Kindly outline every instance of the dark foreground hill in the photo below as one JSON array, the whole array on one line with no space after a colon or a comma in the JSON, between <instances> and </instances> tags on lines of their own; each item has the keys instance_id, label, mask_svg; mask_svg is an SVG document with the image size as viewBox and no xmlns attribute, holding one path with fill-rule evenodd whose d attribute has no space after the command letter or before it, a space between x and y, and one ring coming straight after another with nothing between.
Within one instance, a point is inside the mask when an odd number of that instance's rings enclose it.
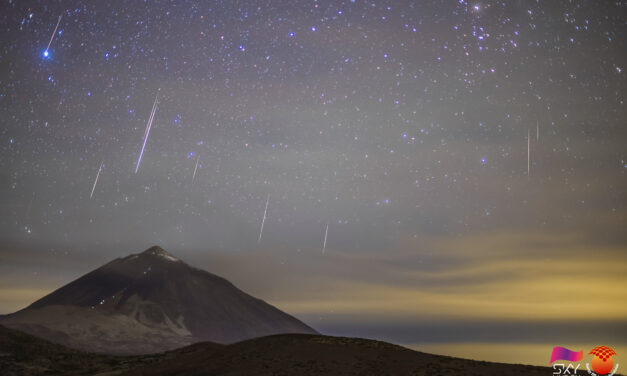
<instances>
[{"instance_id":1,"label":"dark foreground hill","mask_svg":"<svg viewBox=\"0 0 627 376\"><path fill-rule=\"evenodd\" d=\"M151 376L187 375L191 376L220 375L234 376L239 375L273 376L286 375L304 376L323 375L351 376L355 375L387 376L407 375L416 376L463 376L502 376L506 375L539 376L551 375L554 371L547 367L541 367L476 361L422 353L389 343L366 339L312 335L286 334L253 339L222 347L195 345L185 353L180 353L174 358L161 360L153 364L140 367L122 375L128 376L132 375Z\"/></svg>"},{"instance_id":2,"label":"dark foreground hill","mask_svg":"<svg viewBox=\"0 0 627 376\"><path fill-rule=\"evenodd\" d=\"M252 338L281 333L316 333L316 331L294 317L240 290L227 280L203 270L195 268L176 258L156 245L141 253L114 260L47 295L20 311L0 318L0 324L32 334L69 347L95 352L124 355L153 353L178 348L201 341L232 343Z\"/></svg>"},{"instance_id":3,"label":"dark foreground hill","mask_svg":"<svg viewBox=\"0 0 627 376\"><path fill-rule=\"evenodd\" d=\"M0 326L0 374L4 376L57 375L93 375L106 374L113 371L120 372L159 360L163 354L129 357L90 354L71 349L30 335L19 331Z\"/></svg>"},{"instance_id":4,"label":"dark foreground hill","mask_svg":"<svg viewBox=\"0 0 627 376\"><path fill-rule=\"evenodd\" d=\"M0 326L0 373L5 376L26 375L94 375L104 376L121 375L127 376L136 375L150 376L165 375L254 375L258 376L273 375L307 376L312 375L359 375L363 376L408 375L416 376L471 375L506 375L539 376L551 375L553 371L547 367L540 367L483 362L421 353L388 343L366 339L293 334L277 335L249 340L229 345L210 343L199 343L169 352L150 355L126 356L115 356L86 353L66 348L21 332Z\"/></svg>"}]
</instances>

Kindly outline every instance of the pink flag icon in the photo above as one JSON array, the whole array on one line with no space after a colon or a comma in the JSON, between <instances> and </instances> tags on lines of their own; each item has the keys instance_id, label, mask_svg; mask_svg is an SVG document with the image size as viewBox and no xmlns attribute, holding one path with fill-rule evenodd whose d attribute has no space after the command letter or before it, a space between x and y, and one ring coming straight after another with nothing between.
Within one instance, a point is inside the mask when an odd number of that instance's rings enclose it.
<instances>
[{"instance_id":1,"label":"pink flag icon","mask_svg":"<svg viewBox=\"0 0 627 376\"><path fill-rule=\"evenodd\" d=\"M557 360L565 360L569 361L574 362L580 361L583 357L583 351L575 352L563 347L554 347L551 355L550 364Z\"/></svg>"}]
</instances>

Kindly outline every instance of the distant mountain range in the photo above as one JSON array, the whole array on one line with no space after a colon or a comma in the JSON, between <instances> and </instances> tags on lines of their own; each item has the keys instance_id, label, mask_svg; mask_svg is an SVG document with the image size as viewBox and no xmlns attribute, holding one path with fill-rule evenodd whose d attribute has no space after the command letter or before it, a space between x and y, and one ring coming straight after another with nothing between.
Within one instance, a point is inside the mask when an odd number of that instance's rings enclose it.
<instances>
[{"instance_id":1,"label":"distant mountain range","mask_svg":"<svg viewBox=\"0 0 627 376\"><path fill-rule=\"evenodd\" d=\"M547 367L542 367L482 362L421 353L388 343L365 339L295 334L285 334L259 338L228 345L205 342L199 343L172 351L149 355L121 356L85 353L52 343L18 331L0 326L0 374L7 376L63 375L120 376L172 376L176 375L197 376L215 375L226 376L268 376L272 375L301 376L325 375L342 376L370 375L383 376L501 376L505 375L542 376L551 375L554 371ZM586 371L580 371L576 375L587 375Z\"/></svg>"},{"instance_id":2,"label":"distant mountain range","mask_svg":"<svg viewBox=\"0 0 627 376\"><path fill-rule=\"evenodd\" d=\"M66 285L17 312L0 317L0 324L76 349L109 354L144 354L170 350L201 341L209 341L219 343L232 343L252 338L281 333L294 333L317 334L315 330L293 317L268 304L241 291L228 281L211 273L195 268L176 258L161 248L154 246L141 253L114 260Z\"/></svg>"}]
</instances>

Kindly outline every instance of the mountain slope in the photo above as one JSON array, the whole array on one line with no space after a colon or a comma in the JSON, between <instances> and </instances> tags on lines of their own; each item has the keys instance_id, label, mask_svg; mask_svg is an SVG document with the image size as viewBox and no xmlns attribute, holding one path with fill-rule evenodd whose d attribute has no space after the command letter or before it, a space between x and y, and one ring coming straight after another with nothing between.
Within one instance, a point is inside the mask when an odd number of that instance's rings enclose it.
<instances>
[{"instance_id":1,"label":"mountain slope","mask_svg":"<svg viewBox=\"0 0 627 376\"><path fill-rule=\"evenodd\" d=\"M163 354L128 357L83 353L30 335L22 332L4 327L0 325L0 372L3 376L52 375L94 375L105 374L110 375L142 365L151 364L162 358ZM211 343L206 343L207 348L211 347Z\"/></svg>"},{"instance_id":2,"label":"mountain slope","mask_svg":"<svg viewBox=\"0 0 627 376\"><path fill-rule=\"evenodd\" d=\"M291 316L266 303L243 292L226 280L210 273L190 266L155 245L142 253L114 260L51 293L22 310L0 319L3 325L21 330L71 347L106 353L131 354L151 353L175 348L200 341L210 341L220 343L231 343L251 338L280 333L317 333L313 329Z\"/></svg>"}]
</instances>

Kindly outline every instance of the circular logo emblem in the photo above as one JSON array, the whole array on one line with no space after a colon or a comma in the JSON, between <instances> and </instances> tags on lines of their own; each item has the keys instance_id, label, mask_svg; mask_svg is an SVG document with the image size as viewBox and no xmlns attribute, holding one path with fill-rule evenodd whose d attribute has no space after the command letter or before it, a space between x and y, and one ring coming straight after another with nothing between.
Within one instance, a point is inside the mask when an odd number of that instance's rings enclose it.
<instances>
[{"instance_id":1,"label":"circular logo emblem","mask_svg":"<svg viewBox=\"0 0 627 376\"><path fill-rule=\"evenodd\" d=\"M614 364L612 357L616 352L612 349L606 346L597 346L588 353L594 357L591 362L591 366L594 372L600 375L604 375L611 372Z\"/></svg>"}]
</instances>

